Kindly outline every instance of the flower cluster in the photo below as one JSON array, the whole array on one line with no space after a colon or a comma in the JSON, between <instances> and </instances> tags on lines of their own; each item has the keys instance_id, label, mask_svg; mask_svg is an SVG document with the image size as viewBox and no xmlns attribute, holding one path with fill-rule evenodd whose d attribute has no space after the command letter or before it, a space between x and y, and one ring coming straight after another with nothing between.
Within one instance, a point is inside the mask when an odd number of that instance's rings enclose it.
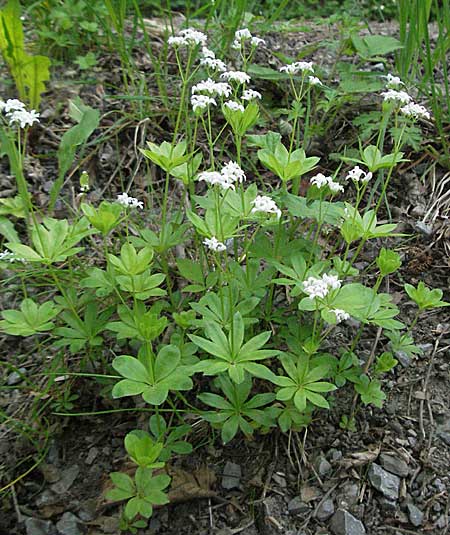
<instances>
[{"instance_id":1,"label":"flower cluster","mask_svg":"<svg viewBox=\"0 0 450 535\"><path fill-rule=\"evenodd\" d=\"M315 86L319 86L323 85L323 84L319 78L315 76L310 76L308 77L308 81L311 85Z\"/></svg>"},{"instance_id":2,"label":"flower cluster","mask_svg":"<svg viewBox=\"0 0 450 535\"><path fill-rule=\"evenodd\" d=\"M346 177L347 180L351 180L355 182L359 182L366 183L370 181L372 177L373 176L371 172L366 172L362 170L359 166L355 166L354 168L349 171Z\"/></svg>"},{"instance_id":3,"label":"flower cluster","mask_svg":"<svg viewBox=\"0 0 450 535\"><path fill-rule=\"evenodd\" d=\"M225 108L226 107L230 110L235 112L238 111L243 113L245 111L243 105L235 101L226 101L224 104Z\"/></svg>"},{"instance_id":4,"label":"flower cluster","mask_svg":"<svg viewBox=\"0 0 450 535\"><path fill-rule=\"evenodd\" d=\"M236 50L240 50L245 42L245 41L249 41L252 46L255 47L266 44L264 40L258 37L252 35L248 28L244 28L236 31L235 33L234 40L232 44L232 48Z\"/></svg>"},{"instance_id":5,"label":"flower cluster","mask_svg":"<svg viewBox=\"0 0 450 535\"><path fill-rule=\"evenodd\" d=\"M240 71L227 71L221 74L221 78L222 78L228 81L234 81L241 84L248 83L250 82L250 77L247 73Z\"/></svg>"},{"instance_id":6,"label":"flower cluster","mask_svg":"<svg viewBox=\"0 0 450 535\"><path fill-rule=\"evenodd\" d=\"M314 72L313 63L314 62L310 62L301 61L297 62L280 67L280 72L285 72L288 74L294 75L300 72Z\"/></svg>"},{"instance_id":7,"label":"flower cluster","mask_svg":"<svg viewBox=\"0 0 450 535\"><path fill-rule=\"evenodd\" d=\"M27 126L32 126L34 123L39 122L39 113L34 110L27 111L24 103L17 99L9 99L5 102L0 99L0 112L5 113L10 125L19 124L21 129Z\"/></svg>"},{"instance_id":8,"label":"flower cluster","mask_svg":"<svg viewBox=\"0 0 450 535\"><path fill-rule=\"evenodd\" d=\"M310 299L321 298L325 298L328 294L330 290L334 290L340 288L341 282L336 275L331 275L325 274L320 278L310 277L305 281L303 283L303 289Z\"/></svg>"},{"instance_id":9,"label":"flower cluster","mask_svg":"<svg viewBox=\"0 0 450 535\"><path fill-rule=\"evenodd\" d=\"M199 45L206 46L207 36L203 33L192 28L188 28L180 31L177 36L171 36L168 40L168 44L175 47L189 47Z\"/></svg>"},{"instance_id":10,"label":"flower cluster","mask_svg":"<svg viewBox=\"0 0 450 535\"><path fill-rule=\"evenodd\" d=\"M270 214L275 214L278 220L281 216L281 211L276 204L270 197L258 195L252 202L253 206L251 213L256 213L260 212Z\"/></svg>"},{"instance_id":11,"label":"flower cluster","mask_svg":"<svg viewBox=\"0 0 450 535\"><path fill-rule=\"evenodd\" d=\"M222 168L221 172L215 171L206 171L199 174L197 179L200 181L204 181L211 185L217 185L224 189L235 189L235 183L241 183L247 179L244 172L237 163L231 161Z\"/></svg>"},{"instance_id":12,"label":"flower cluster","mask_svg":"<svg viewBox=\"0 0 450 535\"><path fill-rule=\"evenodd\" d=\"M224 82L216 82L209 78L208 79L200 82L193 86L191 91L193 95L197 93L205 92L211 95L215 95L228 97L231 94L232 90L229 84Z\"/></svg>"},{"instance_id":13,"label":"flower cluster","mask_svg":"<svg viewBox=\"0 0 450 535\"><path fill-rule=\"evenodd\" d=\"M216 103L215 99L206 95L195 95L195 94L191 96L191 101L192 107L194 112L198 110L203 110L209 106L210 105L216 105Z\"/></svg>"},{"instance_id":14,"label":"flower cluster","mask_svg":"<svg viewBox=\"0 0 450 535\"><path fill-rule=\"evenodd\" d=\"M321 173L319 173L310 179L311 184L316 185L320 189L325 186L328 186L330 190L334 193L343 192L344 188L340 183L335 182L331 176L326 176Z\"/></svg>"},{"instance_id":15,"label":"flower cluster","mask_svg":"<svg viewBox=\"0 0 450 535\"><path fill-rule=\"evenodd\" d=\"M125 192L117 196L117 201L115 201L125 207L127 207L143 209L143 202L133 197L127 196L129 195Z\"/></svg>"},{"instance_id":16,"label":"flower cluster","mask_svg":"<svg viewBox=\"0 0 450 535\"><path fill-rule=\"evenodd\" d=\"M398 89L401 85L405 85L404 84L400 78L389 73L385 76L386 80L386 87L389 89Z\"/></svg>"},{"instance_id":17,"label":"flower cluster","mask_svg":"<svg viewBox=\"0 0 450 535\"><path fill-rule=\"evenodd\" d=\"M337 323L340 323L349 319L350 317L350 315L348 313L341 309L334 309L330 311L333 312L335 314Z\"/></svg>"},{"instance_id":18,"label":"flower cluster","mask_svg":"<svg viewBox=\"0 0 450 535\"><path fill-rule=\"evenodd\" d=\"M216 58L214 52L206 47L202 47L200 63L201 65L216 71L223 72L227 71L227 67L225 63L221 60Z\"/></svg>"},{"instance_id":19,"label":"flower cluster","mask_svg":"<svg viewBox=\"0 0 450 535\"><path fill-rule=\"evenodd\" d=\"M261 99L262 97L261 93L260 93L257 91L250 89L246 89L247 90L244 90L241 98L243 99L241 100L251 101L249 100Z\"/></svg>"},{"instance_id":20,"label":"flower cluster","mask_svg":"<svg viewBox=\"0 0 450 535\"><path fill-rule=\"evenodd\" d=\"M412 97L405 91L401 90L390 89L382 94L384 101L391 101L400 104L407 104L412 101Z\"/></svg>"},{"instance_id":21,"label":"flower cluster","mask_svg":"<svg viewBox=\"0 0 450 535\"><path fill-rule=\"evenodd\" d=\"M0 261L6 261L11 263L16 262L25 262L27 261L23 258L19 258L15 256L15 254L9 251L2 251L4 252L0 252Z\"/></svg>"},{"instance_id":22,"label":"flower cluster","mask_svg":"<svg viewBox=\"0 0 450 535\"><path fill-rule=\"evenodd\" d=\"M217 240L217 238L213 236L213 237L209 238L211 239L207 238L203 241L203 244L211 250L217 252L222 252L226 250L226 245L221 242Z\"/></svg>"},{"instance_id":23,"label":"flower cluster","mask_svg":"<svg viewBox=\"0 0 450 535\"><path fill-rule=\"evenodd\" d=\"M423 119L429 119L431 118L430 114L425 107L415 103L411 102L400 108L400 112L409 117L416 119L422 118Z\"/></svg>"}]
</instances>

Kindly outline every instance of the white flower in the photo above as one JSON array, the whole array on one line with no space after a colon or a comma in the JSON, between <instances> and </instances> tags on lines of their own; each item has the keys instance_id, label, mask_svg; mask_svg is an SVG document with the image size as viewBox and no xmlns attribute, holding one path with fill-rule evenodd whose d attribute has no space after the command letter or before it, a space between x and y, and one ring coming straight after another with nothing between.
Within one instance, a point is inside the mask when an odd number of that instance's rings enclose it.
<instances>
[{"instance_id":1,"label":"white flower","mask_svg":"<svg viewBox=\"0 0 450 535\"><path fill-rule=\"evenodd\" d=\"M254 36L253 36L250 41L252 45L252 46L257 47L261 45L265 45L266 43L264 39Z\"/></svg>"},{"instance_id":2,"label":"white flower","mask_svg":"<svg viewBox=\"0 0 450 535\"><path fill-rule=\"evenodd\" d=\"M2 111L7 114L11 112L16 111L25 110L25 104L19 100L17 99L9 99L5 102L1 101L0 107L0 111Z\"/></svg>"},{"instance_id":3,"label":"white flower","mask_svg":"<svg viewBox=\"0 0 450 535\"><path fill-rule=\"evenodd\" d=\"M169 37L168 44L175 47L182 46L187 46L206 45L207 37L204 33L191 28L187 28L180 31L178 35L176 36Z\"/></svg>"},{"instance_id":4,"label":"white flower","mask_svg":"<svg viewBox=\"0 0 450 535\"><path fill-rule=\"evenodd\" d=\"M345 191L342 185L334 181L331 176L326 176L321 173L319 173L310 179L311 184L316 185L320 189L325 186L328 186L333 193L341 192Z\"/></svg>"},{"instance_id":5,"label":"white flower","mask_svg":"<svg viewBox=\"0 0 450 535\"><path fill-rule=\"evenodd\" d=\"M314 76L310 76L309 75L308 80L310 84L315 86L319 86L323 85L321 81L318 77Z\"/></svg>"},{"instance_id":6,"label":"white flower","mask_svg":"<svg viewBox=\"0 0 450 535\"><path fill-rule=\"evenodd\" d=\"M209 57L204 57L200 59L200 64L209 68L220 72L224 72L228 69L226 65L222 60Z\"/></svg>"},{"instance_id":7,"label":"white flower","mask_svg":"<svg viewBox=\"0 0 450 535\"><path fill-rule=\"evenodd\" d=\"M229 110L234 111L234 112L239 111L243 113L245 110L243 105L235 101L226 101L224 104L224 106L228 108Z\"/></svg>"},{"instance_id":8,"label":"white flower","mask_svg":"<svg viewBox=\"0 0 450 535\"><path fill-rule=\"evenodd\" d=\"M203 48L202 46L201 54L203 58L208 58L215 59L215 53L211 50L205 46Z\"/></svg>"},{"instance_id":9,"label":"white flower","mask_svg":"<svg viewBox=\"0 0 450 535\"><path fill-rule=\"evenodd\" d=\"M248 28L244 28L244 29L237 30L235 33L235 40L250 39L252 38L252 35Z\"/></svg>"},{"instance_id":10,"label":"white flower","mask_svg":"<svg viewBox=\"0 0 450 535\"><path fill-rule=\"evenodd\" d=\"M218 252L222 252L226 250L226 245L221 242L217 240L217 238L213 236L209 239L210 238L206 238L203 242L203 244L209 248L210 250Z\"/></svg>"},{"instance_id":11,"label":"white flower","mask_svg":"<svg viewBox=\"0 0 450 535\"><path fill-rule=\"evenodd\" d=\"M117 196L117 202L123 206L126 207L138 208L143 209L143 202L133 197L128 196L127 192L123 192L123 193Z\"/></svg>"},{"instance_id":12,"label":"white flower","mask_svg":"<svg viewBox=\"0 0 450 535\"><path fill-rule=\"evenodd\" d=\"M191 102L193 109L194 113L198 109L202 110L206 108L210 105L216 105L216 103L215 99L206 95L192 95L191 98Z\"/></svg>"},{"instance_id":13,"label":"white flower","mask_svg":"<svg viewBox=\"0 0 450 535\"><path fill-rule=\"evenodd\" d=\"M336 316L336 322L339 323L343 321L347 320L351 317L350 316L348 313L341 309L332 309L331 312L333 312Z\"/></svg>"},{"instance_id":14,"label":"white flower","mask_svg":"<svg viewBox=\"0 0 450 535\"><path fill-rule=\"evenodd\" d=\"M4 252L0 252L0 261L6 261L12 263L17 261L18 262L25 262L27 261L23 258L15 257L17 256L13 253L9 251L2 251Z\"/></svg>"},{"instance_id":15,"label":"white flower","mask_svg":"<svg viewBox=\"0 0 450 535\"><path fill-rule=\"evenodd\" d=\"M29 112L24 109L18 109L18 110L7 113L8 120L10 125L12 125L16 123L20 124L21 129L27 126L32 126L34 123L39 122L39 113L34 110L32 110Z\"/></svg>"},{"instance_id":16,"label":"white flower","mask_svg":"<svg viewBox=\"0 0 450 535\"><path fill-rule=\"evenodd\" d=\"M373 176L371 172L366 172L362 170L359 166L355 166L352 170L349 171L346 177L347 180L351 180L355 182L361 182L365 183L369 182L372 177Z\"/></svg>"},{"instance_id":17,"label":"white flower","mask_svg":"<svg viewBox=\"0 0 450 535\"><path fill-rule=\"evenodd\" d=\"M248 89L244 90L241 98L243 99L241 100L246 100L248 101L256 99L261 99L262 97L261 93L260 93L257 91L251 89Z\"/></svg>"},{"instance_id":18,"label":"white flower","mask_svg":"<svg viewBox=\"0 0 450 535\"><path fill-rule=\"evenodd\" d=\"M228 71L221 74L221 78L223 78L229 81L235 81L239 83L249 83L250 81L250 77L247 73L240 71Z\"/></svg>"},{"instance_id":19,"label":"white flower","mask_svg":"<svg viewBox=\"0 0 450 535\"><path fill-rule=\"evenodd\" d=\"M253 206L251 213L263 212L270 214L275 214L278 220L281 216L281 211L276 204L270 197L258 195L252 202Z\"/></svg>"},{"instance_id":20,"label":"white flower","mask_svg":"<svg viewBox=\"0 0 450 535\"><path fill-rule=\"evenodd\" d=\"M244 172L238 164L232 161L230 161L223 167L221 172L222 176L226 178L229 182L233 183L237 182L241 183L246 180L246 176Z\"/></svg>"},{"instance_id":21,"label":"white flower","mask_svg":"<svg viewBox=\"0 0 450 535\"><path fill-rule=\"evenodd\" d=\"M318 297L322 299L326 297L331 289L337 289L341 287L341 282L336 275L332 275L324 274L322 278L310 277L305 281L303 283L303 290L309 297L311 299Z\"/></svg>"},{"instance_id":22,"label":"white flower","mask_svg":"<svg viewBox=\"0 0 450 535\"><path fill-rule=\"evenodd\" d=\"M396 89L400 86L405 84L401 80L398 76L393 76L393 75L389 73L385 76L386 80L386 87L389 89Z\"/></svg>"},{"instance_id":23,"label":"white flower","mask_svg":"<svg viewBox=\"0 0 450 535\"><path fill-rule=\"evenodd\" d=\"M300 62L295 62L291 64L280 67L279 71L294 75L301 71L302 72L314 72L313 64L312 62L298 61Z\"/></svg>"},{"instance_id":24,"label":"white flower","mask_svg":"<svg viewBox=\"0 0 450 535\"><path fill-rule=\"evenodd\" d=\"M407 116L417 119L421 118L424 119L430 119L431 117L430 113L426 109L425 107L411 102L404 106L405 107L400 108L400 112Z\"/></svg>"},{"instance_id":25,"label":"white flower","mask_svg":"<svg viewBox=\"0 0 450 535\"><path fill-rule=\"evenodd\" d=\"M393 101L402 104L407 104L411 102L412 98L408 93L404 91L400 91L392 89L390 89L387 91L380 94L384 97L384 101Z\"/></svg>"},{"instance_id":26,"label":"white flower","mask_svg":"<svg viewBox=\"0 0 450 535\"><path fill-rule=\"evenodd\" d=\"M209 78L206 80L200 82L192 87L192 95L201 92L206 92L212 95L225 96L227 97L231 94L232 90L229 84L222 82L215 82Z\"/></svg>"}]
</instances>

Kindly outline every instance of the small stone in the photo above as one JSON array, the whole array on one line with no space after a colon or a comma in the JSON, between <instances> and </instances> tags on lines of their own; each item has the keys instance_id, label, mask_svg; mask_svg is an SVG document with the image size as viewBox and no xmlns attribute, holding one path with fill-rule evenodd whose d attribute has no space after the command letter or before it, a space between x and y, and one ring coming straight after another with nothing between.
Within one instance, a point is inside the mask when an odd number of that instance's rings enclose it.
<instances>
[{"instance_id":1,"label":"small stone","mask_svg":"<svg viewBox=\"0 0 450 535\"><path fill-rule=\"evenodd\" d=\"M280 487L285 488L287 487L287 484L285 475L280 472L273 474L272 478Z\"/></svg>"},{"instance_id":2,"label":"small stone","mask_svg":"<svg viewBox=\"0 0 450 535\"><path fill-rule=\"evenodd\" d=\"M37 496L36 501L36 505L40 508L57 504L60 500L59 501L59 496L56 495L48 489L47 489Z\"/></svg>"},{"instance_id":3,"label":"small stone","mask_svg":"<svg viewBox=\"0 0 450 535\"><path fill-rule=\"evenodd\" d=\"M346 483L342 488L342 490L338 498L338 508L343 508L341 509L349 508L354 505L357 501L359 496L359 488L357 484L351 483Z\"/></svg>"},{"instance_id":4,"label":"small stone","mask_svg":"<svg viewBox=\"0 0 450 535\"><path fill-rule=\"evenodd\" d=\"M407 508L408 516L410 521L413 526L418 527L422 525L424 516L423 512L417 507L414 504L408 503L406 507Z\"/></svg>"},{"instance_id":5,"label":"small stone","mask_svg":"<svg viewBox=\"0 0 450 535\"><path fill-rule=\"evenodd\" d=\"M52 532L53 525L51 521L46 521L41 519L33 518L27 518L25 521L26 535L48 535Z\"/></svg>"},{"instance_id":6,"label":"small stone","mask_svg":"<svg viewBox=\"0 0 450 535\"><path fill-rule=\"evenodd\" d=\"M17 370L19 371L15 371L10 374L7 379L7 385L9 386L13 386L20 383L23 379L22 376L26 374L27 369L22 367Z\"/></svg>"},{"instance_id":7,"label":"small stone","mask_svg":"<svg viewBox=\"0 0 450 535\"><path fill-rule=\"evenodd\" d=\"M316 517L321 521L324 521L328 519L334 512L334 504L332 499L326 499L318 508L316 513Z\"/></svg>"},{"instance_id":8,"label":"small stone","mask_svg":"<svg viewBox=\"0 0 450 535\"><path fill-rule=\"evenodd\" d=\"M55 483L60 480L61 476L61 471L55 466L51 464L45 463L41 463L40 467L39 468L45 480L49 483Z\"/></svg>"},{"instance_id":9,"label":"small stone","mask_svg":"<svg viewBox=\"0 0 450 535\"><path fill-rule=\"evenodd\" d=\"M436 478L433 483L433 484L438 491L441 492L445 491L446 489L446 485L438 478Z\"/></svg>"},{"instance_id":10,"label":"small stone","mask_svg":"<svg viewBox=\"0 0 450 535\"><path fill-rule=\"evenodd\" d=\"M432 343L425 343L421 344L416 344L416 347L422 351L424 354L433 350L434 346Z\"/></svg>"},{"instance_id":11,"label":"small stone","mask_svg":"<svg viewBox=\"0 0 450 535\"><path fill-rule=\"evenodd\" d=\"M78 465L74 465L65 470L62 472L60 481L54 484L50 487L52 491L56 494L63 494L67 492L73 484L79 473L80 469Z\"/></svg>"},{"instance_id":12,"label":"small stone","mask_svg":"<svg viewBox=\"0 0 450 535\"><path fill-rule=\"evenodd\" d=\"M384 453L379 456L380 463L384 469L388 471L393 474L397 475L401 477L406 477L409 473L409 468L407 464L404 460L399 457Z\"/></svg>"},{"instance_id":13,"label":"small stone","mask_svg":"<svg viewBox=\"0 0 450 535\"><path fill-rule=\"evenodd\" d=\"M62 516L60 520L56 524L57 530L60 535L83 535L79 528L78 525L80 521L74 514L70 512L65 512Z\"/></svg>"},{"instance_id":14,"label":"small stone","mask_svg":"<svg viewBox=\"0 0 450 535\"><path fill-rule=\"evenodd\" d=\"M330 464L324 456L320 456L316 461L315 463L315 467L320 477L321 476L325 476L331 472L332 468L331 464Z\"/></svg>"},{"instance_id":15,"label":"small stone","mask_svg":"<svg viewBox=\"0 0 450 535\"><path fill-rule=\"evenodd\" d=\"M297 515L306 513L310 511L310 506L306 503L302 501L300 497L297 496L290 500L288 504L288 510L289 514L293 515Z\"/></svg>"},{"instance_id":16,"label":"small stone","mask_svg":"<svg viewBox=\"0 0 450 535\"><path fill-rule=\"evenodd\" d=\"M406 353L403 351L399 350L394 352L395 356L403 367L406 368L410 367L411 361L411 357Z\"/></svg>"},{"instance_id":17,"label":"small stone","mask_svg":"<svg viewBox=\"0 0 450 535\"><path fill-rule=\"evenodd\" d=\"M378 500L380 501L379 502L382 510L388 512L393 513L391 512L397 511L398 507L396 501L393 501L386 498L382 498Z\"/></svg>"},{"instance_id":18,"label":"small stone","mask_svg":"<svg viewBox=\"0 0 450 535\"><path fill-rule=\"evenodd\" d=\"M369 479L373 487L383 494L388 499L393 501L398 499L399 495L400 478L397 476L386 471L379 465L375 463L372 463L368 472Z\"/></svg>"},{"instance_id":19,"label":"small stone","mask_svg":"<svg viewBox=\"0 0 450 535\"><path fill-rule=\"evenodd\" d=\"M242 474L241 466L232 462L228 461L225 465L221 484L224 489L230 490L235 488L239 488L240 484L240 481Z\"/></svg>"},{"instance_id":20,"label":"small stone","mask_svg":"<svg viewBox=\"0 0 450 535\"><path fill-rule=\"evenodd\" d=\"M441 515L438 519L436 523L436 527L437 527L440 529L442 529L446 527L447 525L447 519L446 515Z\"/></svg>"},{"instance_id":21,"label":"small stone","mask_svg":"<svg viewBox=\"0 0 450 535\"><path fill-rule=\"evenodd\" d=\"M356 518L347 511L342 509L338 509L331 519L330 523L330 527L332 531L335 535L365 535L366 531L364 526L361 521Z\"/></svg>"},{"instance_id":22,"label":"small stone","mask_svg":"<svg viewBox=\"0 0 450 535\"><path fill-rule=\"evenodd\" d=\"M332 448L329 452L329 457L332 462L336 462L342 459L343 456L342 451Z\"/></svg>"},{"instance_id":23,"label":"small stone","mask_svg":"<svg viewBox=\"0 0 450 535\"><path fill-rule=\"evenodd\" d=\"M98 448L94 447L91 447L89 450L85 460L85 463L90 466L93 463L99 452Z\"/></svg>"}]
</instances>

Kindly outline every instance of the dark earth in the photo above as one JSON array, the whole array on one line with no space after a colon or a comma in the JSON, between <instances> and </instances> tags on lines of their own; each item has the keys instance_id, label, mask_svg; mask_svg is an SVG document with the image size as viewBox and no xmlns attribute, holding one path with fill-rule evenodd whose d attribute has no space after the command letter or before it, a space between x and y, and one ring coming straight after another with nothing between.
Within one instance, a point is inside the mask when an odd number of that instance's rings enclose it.
<instances>
[{"instance_id":1,"label":"dark earth","mask_svg":"<svg viewBox=\"0 0 450 535\"><path fill-rule=\"evenodd\" d=\"M421 356L395 355L400 364L384 378L384 390L388 397L382 409L361 406L356 417L356 433L339 428L341 416L348 413L352 400L351 391L340 390L330 411L317 412L311 427L301 433L257 435L251 442L239 435L225 448L204 422L191 414L193 455L173 460L170 469L173 480L170 505L157 510L143 534L190 535L358 535L449 534L450 484L450 313L446 308L426 313L412 334L422 351ZM40 439L40 455L3 416L24 422L38 394L44 390L48 378L39 374L52 356L38 351L30 341L0 336L2 366L0 401L3 423L0 429L0 487L15 481L0 497L0 535L98 535L119 533L119 507L102 499L110 471L127 469L123 438L129 430L145 426L148 415L144 412L118 410L136 405L118 404L102 393L102 385L90 380L63 376L50 388L46 399L61 385L70 381L72 394L78 395L71 408L49 404L42 414L45 437ZM441 198L450 187L450 174L436 162L429 148L433 131L425 133L424 152L405 155L411 160L399 165L389 196L390 209L404 236L394 243L404 259L401 271L389 280L389 290L398 299L403 322L411 321L415 310L402 291L403 284L424 281L428 286L444 289L444 298L449 299L450 203ZM80 94L86 103L106 113L119 105L104 97L106 82L120 85L121 75L117 58L105 55L95 71L96 83L74 84L79 72L56 72L43 103L43 121L33 134L27 170L36 203L44 205L56 173L54 151L67 123L66 100ZM115 125L113 112L102 121L102 131L111 133L107 139L88 147L83 163L95 184L89 199L112 198L123 189L119 181L133 177L137 193L145 186L135 143L140 147L144 139L161 139L165 127L163 113L150 122ZM332 38L336 29L312 26L308 32L268 35L268 45L288 53L297 47ZM1 196L15 195L15 182L3 158L0 170ZM13 307L17 291L6 283L2 289L2 307ZM324 66L333 61L333 50L323 48L310 58ZM68 203L74 202L78 166L63 192ZM360 259L362 268L372 261L382 241L371 244ZM371 354L376 337L376 329L361 342L362 356ZM338 151L334 134L322 142L322 157L329 146ZM349 338L345 327L340 327L330 345ZM373 29L379 33L394 34L396 29L386 24ZM339 140L352 135L343 117ZM142 56L142 71L151 73L152 65ZM98 413L84 416L58 416L52 413ZM71 357L70 370L76 369L76 358ZM156 31L154 41L161 46L162 39ZM386 342L381 339L376 350L382 350ZM27 388L28 378L33 381L34 389ZM100 414L117 408L117 413ZM64 203L58 207L64 215Z\"/></svg>"}]
</instances>

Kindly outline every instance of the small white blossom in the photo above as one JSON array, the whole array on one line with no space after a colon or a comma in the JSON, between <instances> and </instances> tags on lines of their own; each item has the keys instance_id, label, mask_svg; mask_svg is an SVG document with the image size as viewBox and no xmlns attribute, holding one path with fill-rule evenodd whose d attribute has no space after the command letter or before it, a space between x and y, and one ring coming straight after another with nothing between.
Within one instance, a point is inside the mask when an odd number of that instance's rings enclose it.
<instances>
[{"instance_id":1,"label":"small white blossom","mask_svg":"<svg viewBox=\"0 0 450 535\"><path fill-rule=\"evenodd\" d=\"M398 76L393 76L393 75L389 73L385 76L386 80L386 87L389 89L396 89L400 86L405 84L401 80Z\"/></svg>"},{"instance_id":2,"label":"small white blossom","mask_svg":"<svg viewBox=\"0 0 450 535\"><path fill-rule=\"evenodd\" d=\"M8 120L10 125L19 124L21 129L27 126L32 126L34 123L39 122L39 118L40 114L34 110L32 110L29 112L24 109L18 109L18 110L7 113Z\"/></svg>"},{"instance_id":3,"label":"small white blossom","mask_svg":"<svg viewBox=\"0 0 450 535\"><path fill-rule=\"evenodd\" d=\"M224 104L224 106L228 108L230 110L235 112L238 111L243 113L245 110L243 105L235 101L226 101Z\"/></svg>"},{"instance_id":4,"label":"small white blossom","mask_svg":"<svg viewBox=\"0 0 450 535\"><path fill-rule=\"evenodd\" d=\"M223 243L217 240L217 238L213 236L209 239L210 238L206 238L203 242L203 244L209 248L210 250L218 252L222 252L226 250L226 245Z\"/></svg>"},{"instance_id":5,"label":"small white blossom","mask_svg":"<svg viewBox=\"0 0 450 535\"><path fill-rule=\"evenodd\" d=\"M254 36L253 36L250 41L252 46L257 47L261 45L261 46L266 44L265 40L261 38Z\"/></svg>"},{"instance_id":6,"label":"small white blossom","mask_svg":"<svg viewBox=\"0 0 450 535\"><path fill-rule=\"evenodd\" d=\"M336 322L339 323L340 323L349 319L350 317L350 315L348 313L341 309L334 309L330 311L333 312L336 316Z\"/></svg>"},{"instance_id":7,"label":"small white blossom","mask_svg":"<svg viewBox=\"0 0 450 535\"><path fill-rule=\"evenodd\" d=\"M123 206L126 207L136 208L143 209L143 202L135 198L130 196L125 192L122 193L117 196L117 202Z\"/></svg>"},{"instance_id":8,"label":"small white blossom","mask_svg":"<svg viewBox=\"0 0 450 535\"><path fill-rule=\"evenodd\" d=\"M26 107L24 103L17 99L9 99L5 102L1 101L0 107L0 111L2 111L7 114L11 112L16 111L25 110L25 106Z\"/></svg>"},{"instance_id":9,"label":"small white blossom","mask_svg":"<svg viewBox=\"0 0 450 535\"><path fill-rule=\"evenodd\" d=\"M396 102L400 104L407 104L411 102L412 98L408 93L404 91L400 91L392 89L389 89L388 91L381 93L382 97L383 95L384 101L391 101Z\"/></svg>"},{"instance_id":10,"label":"small white blossom","mask_svg":"<svg viewBox=\"0 0 450 535\"><path fill-rule=\"evenodd\" d=\"M311 184L316 185L320 189L325 186L328 186L333 193L341 192L345 191L342 185L334 181L331 176L326 176L321 173L319 173L310 179Z\"/></svg>"},{"instance_id":11,"label":"small white blossom","mask_svg":"<svg viewBox=\"0 0 450 535\"><path fill-rule=\"evenodd\" d=\"M250 81L250 77L247 73L240 71L228 71L221 74L221 78L225 79L228 81L235 81L242 84L245 83L249 83Z\"/></svg>"},{"instance_id":12,"label":"small white blossom","mask_svg":"<svg viewBox=\"0 0 450 535\"><path fill-rule=\"evenodd\" d=\"M314 86L319 86L323 85L321 81L318 77L314 76L309 76L308 79L309 83Z\"/></svg>"},{"instance_id":13,"label":"small white blossom","mask_svg":"<svg viewBox=\"0 0 450 535\"><path fill-rule=\"evenodd\" d=\"M231 94L232 90L229 84L222 82L215 82L209 78L208 79L200 82L192 87L192 95L201 92L206 92L212 95L225 96L227 97Z\"/></svg>"},{"instance_id":14,"label":"small white blossom","mask_svg":"<svg viewBox=\"0 0 450 535\"><path fill-rule=\"evenodd\" d=\"M355 166L352 170L349 171L346 177L347 180L351 180L355 182L361 182L366 183L370 181L372 177L372 172L366 172L362 170L359 166Z\"/></svg>"},{"instance_id":15,"label":"small white blossom","mask_svg":"<svg viewBox=\"0 0 450 535\"><path fill-rule=\"evenodd\" d=\"M201 55L204 59L205 58L215 59L215 53L207 47L205 46L203 46L201 51Z\"/></svg>"},{"instance_id":16,"label":"small white blossom","mask_svg":"<svg viewBox=\"0 0 450 535\"><path fill-rule=\"evenodd\" d=\"M206 67L216 71L223 72L227 71L227 67L226 65L222 60L209 57L204 57L200 59L200 64Z\"/></svg>"},{"instance_id":17,"label":"small white blossom","mask_svg":"<svg viewBox=\"0 0 450 535\"><path fill-rule=\"evenodd\" d=\"M328 295L329 291L340 288L341 282L337 276L325 274L320 278L310 277L305 281L303 283L303 288L304 292L308 295L310 299L319 298L324 298Z\"/></svg>"},{"instance_id":18,"label":"small white blossom","mask_svg":"<svg viewBox=\"0 0 450 535\"><path fill-rule=\"evenodd\" d=\"M244 100L248 101L256 99L261 99L262 97L261 93L260 93L257 91L251 89L248 89L244 90L241 98Z\"/></svg>"},{"instance_id":19,"label":"small white blossom","mask_svg":"<svg viewBox=\"0 0 450 535\"><path fill-rule=\"evenodd\" d=\"M184 46L194 46L199 45L206 46L207 36L203 33L192 28L188 28L180 31L178 35L176 36L169 37L168 44L175 47Z\"/></svg>"},{"instance_id":20,"label":"small white blossom","mask_svg":"<svg viewBox=\"0 0 450 535\"><path fill-rule=\"evenodd\" d=\"M275 214L278 220L281 216L281 211L278 207L276 203L270 197L258 195L252 202L253 206L251 213L255 213L262 212L270 214Z\"/></svg>"},{"instance_id":21,"label":"small white blossom","mask_svg":"<svg viewBox=\"0 0 450 535\"><path fill-rule=\"evenodd\" d=\"M232 183L237 182L241 183L246 180L246 176L244 172L241 168L236 162L230 161L223 167L221 173L228 181Z\"/></svg>"},{"instance_id":22,"label":"small white blossom","mask_svg":"<svg viewBox=\"0 0 450 535\"><path fill-rule=\"evenodd\" d=\"M405 115L417 119L421 118L424 119L430 119L431 117L430 113L426 109L425 107L411 102L404 106L405 107L400 108L400 112Z\"/></svg>"},{"instance_id":23,"label":"small white blossom","mask_svg":"<svg viewBox=\"0 0 450 535\"><path fill-rule=\"evenodd\" d=\"M285 72L293 75L298 73L299 72L314 72L313 64L312 62L298 61L300 62L295 62L291 64L283 66L278 69L282 72Z\"/></svg>"},{"instance_id":24,"label":"small white blossom","mask_svg":"<svg viewBox=\"0 0 450 535\"><path fill-rule=\"evenodd\" d=\"M248 28L244 28L244 29L237 30L235 33L235 39L238 40L247 39L251 39L252 37L252 35Z\"/></svg>"},{"instance_id":25,"label":"small white blossom","mask_svg":"<svg viewBox=\"0 0 450 535\"><path fill-rule=\"evenodd\" d=\"M194 111L206 109L209 105L216 105L216 103L215 99L206 95L192 95L191 98L191 102L193 110Z\"/></svg>"}]
</instances>

